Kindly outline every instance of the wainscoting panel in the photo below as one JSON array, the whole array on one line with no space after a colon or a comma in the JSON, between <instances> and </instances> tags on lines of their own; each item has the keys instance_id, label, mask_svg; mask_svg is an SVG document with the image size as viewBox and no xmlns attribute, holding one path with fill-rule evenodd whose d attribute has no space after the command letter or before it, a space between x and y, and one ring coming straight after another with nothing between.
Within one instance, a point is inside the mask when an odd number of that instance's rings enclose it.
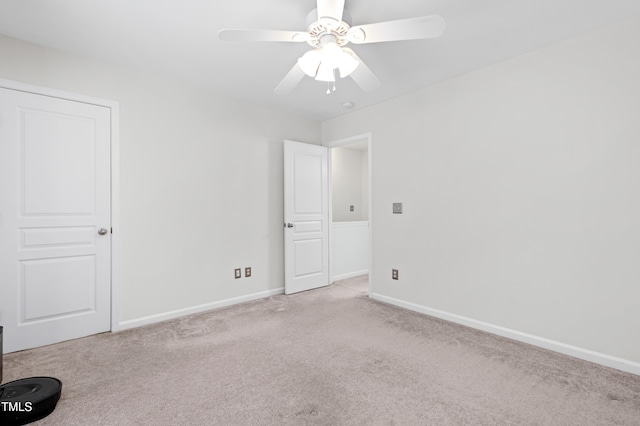
<instances>
[{"instance_id":1,"label":"wainscoting panel","mask_svg":"<svg viewBox=\"0 0 640 426\"><path fill-rule=\"evenodd\" d=\"M331 250L331 266L332 282L361 275L368 273L369 263L368 259L369 249L369 221L358 221L356 222L332 222Z\"/></svg>"}]
</instances>

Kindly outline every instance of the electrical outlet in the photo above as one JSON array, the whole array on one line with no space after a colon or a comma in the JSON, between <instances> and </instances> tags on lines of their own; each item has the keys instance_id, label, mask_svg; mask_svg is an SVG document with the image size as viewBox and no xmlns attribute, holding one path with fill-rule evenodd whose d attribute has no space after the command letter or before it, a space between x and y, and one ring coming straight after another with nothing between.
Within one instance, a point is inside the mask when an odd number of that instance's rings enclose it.
<instances>
[{"instance_id":1,"label":"electrical outlet","mask_svg":"<svg viewBox=\"0 0 640 426\"><path fill-rule=\"evenodd\" d=\"M245 267L245 277L251 277L251 267Z\"/></svg>"},{"instance_id":2,"label":"electrical outlet","mask_svg":"<svg viewBox=\"0 0 640 426\"><path fill-rule=\"evenodd\" d=\"M398 270L396 269L392 269L392 278L393 280L397 280L399 279L398 274Z\"/></svg>"},{"instance_id":3,"label":"electrical outlet","mask_svg":"<svg viewBox=\"0 0 640 426\"><path fill-rule=\"evenodd\" d=\"M355 207L353 206L355 205L350 205L350 212L354 212Z\"/></svg>"},{"instance_id":4,"label":"electrical outlet","mask_svg":"<svg viewBox=\"0 0 640 426\"><path fill-rule=\"evenodd\" d=\"M403 214L403 204L398 202L394 202L393 205L393 214Z\"/></svg>"},{"instance_id":5,"label":"electrical outlet","mask_svg":"<svg viewBox=\"0 0 640 426\"><path fill-rule=\"evenodd\" d=\"M236 268L234 271L235 280L236 279L238 279L242 277L241 270L240 268Z\"/></svg>"}]
</instances>

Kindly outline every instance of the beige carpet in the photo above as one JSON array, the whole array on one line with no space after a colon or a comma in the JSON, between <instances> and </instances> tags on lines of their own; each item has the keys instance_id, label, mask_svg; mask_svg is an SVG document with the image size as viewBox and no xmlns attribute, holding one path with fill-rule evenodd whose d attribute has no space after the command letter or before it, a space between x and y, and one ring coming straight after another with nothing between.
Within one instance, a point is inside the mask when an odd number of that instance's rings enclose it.
<instances>
[{"instance_id":1,"label":"beige carpet","mask_svg":"<svg viewBox=\"0 0 640 426\"><path fill-rule=\"evenodd\" d=\"M65 425L640 425L640 377L582 361L370 300L366 295L366 279L356 278L326 288L289 296L280 296L119 333L99 335L4 356L4 382L32 375L50 375L63 380L63 395L54 413L37 424Z\"/></svg>"}]
</instances>

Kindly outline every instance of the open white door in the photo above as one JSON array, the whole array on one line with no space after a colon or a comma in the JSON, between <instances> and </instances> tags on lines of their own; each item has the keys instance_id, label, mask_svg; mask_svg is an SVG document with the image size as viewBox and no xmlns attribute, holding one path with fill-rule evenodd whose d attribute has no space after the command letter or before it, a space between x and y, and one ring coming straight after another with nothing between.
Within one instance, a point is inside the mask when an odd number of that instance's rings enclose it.
<instances>
[{"instance_id":1,"label":"open white door","mask_svg":"<svg viewBox=\"0 0 640 426\"><path fill-rule=\"evenodd\" d=\"M329 285L328 204L328 178L327 147L291 141L284 141L284 221L285 265L285 293L289 294Z\"/></svg>"},{"instance_id":2,"label":"open white door","mask_svg":"<svg viewBox=\"0 0 640 426\"><path fill-rule=\"evenodd\" d=\"M11 352L102 332L110 330L111 299L111 209L110 168L111 126L110 109L92 104L8 89L0 88L0 324L4 326L4 352Z\"/></svg>"}]
</instances>

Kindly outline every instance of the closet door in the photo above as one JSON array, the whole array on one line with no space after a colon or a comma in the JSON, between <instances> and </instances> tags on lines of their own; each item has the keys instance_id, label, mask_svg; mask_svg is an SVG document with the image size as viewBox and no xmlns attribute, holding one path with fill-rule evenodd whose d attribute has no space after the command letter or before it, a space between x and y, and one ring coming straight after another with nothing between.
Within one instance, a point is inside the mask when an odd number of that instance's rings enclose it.
<instances>
[{"instance_id":1,"label":"closet door","mask_svg":"<svg viewBox=\"0 0 640 426\"><path fill-rule=\"evenodd\" d=\"M45 345L110 330L111 294L110 109L96 105L0 87L0 323L4 328L4 353Z\"/></svg>"}]
</instances>

